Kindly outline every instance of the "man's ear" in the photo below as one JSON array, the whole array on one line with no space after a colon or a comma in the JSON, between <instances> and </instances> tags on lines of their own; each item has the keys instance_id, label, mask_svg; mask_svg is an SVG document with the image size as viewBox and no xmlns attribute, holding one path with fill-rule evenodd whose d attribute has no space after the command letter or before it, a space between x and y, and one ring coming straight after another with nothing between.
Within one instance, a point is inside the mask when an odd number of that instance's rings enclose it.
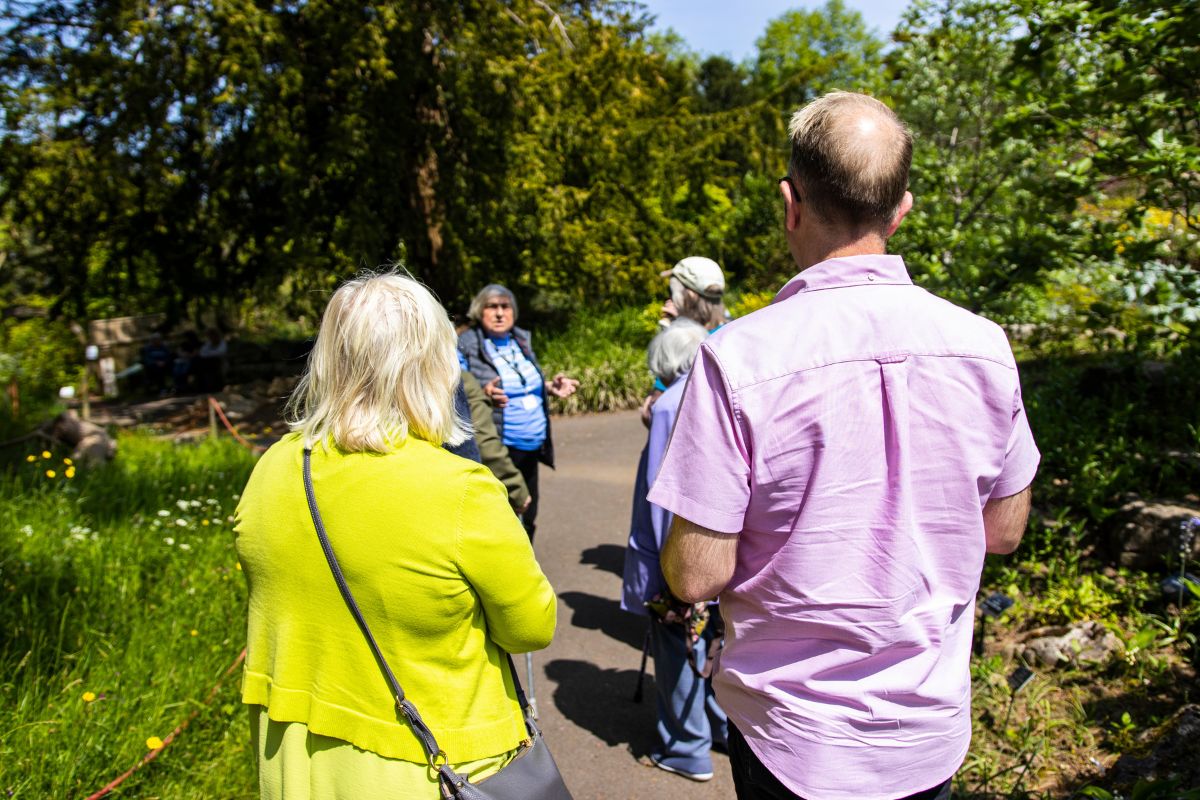
<instances>
[{"instance_id":1,"label":"man's ear","mask_svg":"<svg viewBox=\"0 0 1200 800\"><path fill-rule=\"evenodd\" d=\"M800 216L802 211L799 199L792 194L792 183L789 181L781 181L778 185L785 202L785 226L788 231L793 231L798 228L800 221Z\"/></svg>"},{"instance_id":2,"label":"man's ear","mask_svg":"<svg viewBox=\"0 0 1200 800\"><path fill-rule=\"evenodd\" d=\"M890 238L898 228L905 217L913 207L913 197L910 192L906 191L888 227L885 238Z\"/></svg>"}]
</instances>

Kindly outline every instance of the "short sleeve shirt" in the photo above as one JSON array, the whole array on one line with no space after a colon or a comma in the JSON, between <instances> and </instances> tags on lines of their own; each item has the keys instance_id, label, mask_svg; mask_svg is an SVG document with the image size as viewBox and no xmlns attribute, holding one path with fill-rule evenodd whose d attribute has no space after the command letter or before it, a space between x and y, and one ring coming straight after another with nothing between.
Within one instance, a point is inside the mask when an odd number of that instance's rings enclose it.
<instances>
[{"instance_id":1,"label":"short sleeve shirt","mask_svg":"<svg viewBox=\"0 0 1200 800\"><path fill-rule=\"evenodd\" d=\"M671 441L649 500L703 527L739 536L735 573L720 598L728 634L714 682L719 700L758 757L794 792L808 798L890 800L930 788L950 777L964 759L970 737L969 662L974 602L985 553L982 508L989 498L1013 495L1030 485L1040 458L1026 420L1015 361L1002 329L913 285L899 256L837 258L812 266L788 283L770 306L727 325L702 344L687 385Z\"/></svg>"}]
</instances>

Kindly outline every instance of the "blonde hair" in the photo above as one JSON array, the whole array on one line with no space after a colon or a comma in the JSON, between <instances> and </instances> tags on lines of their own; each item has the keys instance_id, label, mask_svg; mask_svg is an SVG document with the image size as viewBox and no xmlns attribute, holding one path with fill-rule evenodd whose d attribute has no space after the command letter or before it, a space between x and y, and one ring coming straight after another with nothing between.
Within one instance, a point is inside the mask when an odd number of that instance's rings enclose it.
<instances>
[{"instance_id":1,"label":"blonde hair","mask_svg":"<svg viewBox=\"0 0 1200 800\"><path fill-rule=\"evenodd\" d=\"M789 172L803 187L803 201L825 220L855 226L866 225L887 228L907 191L913 144L911 132L889 107L877 100L862 94L833 91L807 104L792 116L788 129L792 145Z\"/></svg>"},{"instance_id":2,"label":"blonde hair","mask_svg":"<svg viewBox=\"0 0 1200 800\"><path fill-rule=\"evenodd\" d=\"M454 329L446 312L427 288L407 274L392 272L381 274L367 273L342 285L329 300L305 372L288 403L291 430L301 431L306 447L323 446L331 439L336 446L350 452L387 452L410 435L437 444L460 444L469 436L469 425L455 413L454 393L461 376Z\"/></svg>"}]
</instances>

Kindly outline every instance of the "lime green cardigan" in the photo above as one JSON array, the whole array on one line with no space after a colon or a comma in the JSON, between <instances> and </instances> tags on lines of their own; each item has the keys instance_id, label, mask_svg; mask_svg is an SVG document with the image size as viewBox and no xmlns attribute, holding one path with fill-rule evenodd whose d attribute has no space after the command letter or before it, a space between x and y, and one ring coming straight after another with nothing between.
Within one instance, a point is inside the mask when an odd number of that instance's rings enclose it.
<instances>
[{"instance_id":1,"label":"lime green cardigan","mask_svg":"<svg viewBox=\"0 0 1200 800\"><path fill-rule=\"evenodd\" d=\"M414 703L451 761L460 762L501 754L516 747L526 736L511 677L498 647L518 653L547 647L556 624L556 599L501 485L486 468L411 436L388 454L313 450L313 485L328 535L355 599L408 698ZM340 594L321 550L307 506L302 479L302 442L293 433L269 449L256 466L236 510L236 547L249 589L248 643L242 690L243 703L265 706L272 720L305 723L312 731L387 757L424 762L426 757L416 737L398 715L386 681Z\"/></svg>"}]
</instances>

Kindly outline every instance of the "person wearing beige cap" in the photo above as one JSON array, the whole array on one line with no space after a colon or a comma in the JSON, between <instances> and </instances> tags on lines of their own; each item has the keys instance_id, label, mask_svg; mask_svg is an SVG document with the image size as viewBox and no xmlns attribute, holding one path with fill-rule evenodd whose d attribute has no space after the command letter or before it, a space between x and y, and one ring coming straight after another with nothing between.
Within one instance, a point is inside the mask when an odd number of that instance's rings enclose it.
<instances>
[{"instance_id":1,"label":"person wearing beige cap","mask_svg":"<svg viewBox=\"0 0 1200 800\"><path fill-rule=\"evenodd\" d=\"M669 277L669 296L662 308L659 323L662 328L667 328L677 319L690 319L702 325L708 333L714 332L727 321L726 310L723 304L723 295L726 285L723 273L719 265L711 259L700 256L689 256L677 262L672 269L660 273L662 277ZM653 405L666 388L656 377L654 388L641 405L641 417L644 425L649 429Z\"/></svg>"},{"instance_id":2,"label":"person wearing beige cap","mask_svg":"<svg viewBox=\"0 0 1200 800\"><path fill-rule=\"evenodd\" d=\"M689 256L676 263L673 268L662 273L662 277L669 277L669 298L662 308L665 324L678 317L691 319L699 323L711 332L726 322L724 305L722 301L725 288L725 278L719 265L711 259L700 256Z\"/></svg>"}]
</instances>

